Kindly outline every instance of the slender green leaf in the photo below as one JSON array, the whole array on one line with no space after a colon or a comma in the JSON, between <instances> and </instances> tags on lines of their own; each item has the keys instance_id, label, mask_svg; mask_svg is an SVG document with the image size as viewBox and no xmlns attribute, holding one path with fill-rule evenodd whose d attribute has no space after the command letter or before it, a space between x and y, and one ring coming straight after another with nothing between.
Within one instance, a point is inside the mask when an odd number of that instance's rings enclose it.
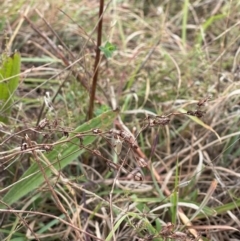
<instances>
[{"instance_id":1,"label":"slender green leaf","mask_svg":"<svg viewBox=\"0 0 240 241\"><path fill-rule=\"evenodd\" d=\"M211 131L216 135L220 143L221 143L221 138L218 134L213 128L206 124L201 120L197 117L189 115L187 116L198 124ZM179 109L178 110L182 113L187 113L187 111L181 108Z\"/></svg>"},{"instance_id":2,"label":"slender green leaf","mask_svg":"<svg viewBox=\"0 0 240 241\"><path fill-rule=\"evenodd\" d=\"M206 30L211 26L212 26L215 21L223 19L225 16L226 18L225 14L218 14L213 16L212 16L205 21L202 25L200 29L201 32L199 34L197 38L197 43L201 46L203 40L203 36L204 36Z\"/></svg>"},{"instance_id":3,"label":"slender green leaf","mask_svg":"<svg viewBox=\"0 0 240 241\"><path fill-rule=\"evenodd\" d=\"M152 225L147 219L142 217L143 216L133 212L127 212L127 214L125 214L121 217L119 219L114 225L113 229L111 230L105 240L106 241L112 240L113 235L122 223L124 220L128 220L128 217L133 217L137 220L141 220L142 224L140 228L141 229L148 230L149 234L156 234L156 230Z\"/></svg>"},{"instance_id":4,"label":"slender green leaf","mask_svg":"<svg viewBox=\"0 0 240 241\"><path fill-rule=\"evenodd\" d=\"M178 201L178 197L179 195L178 190L179 182L178 178L179 180L178 165L178 159L176 165L177 165L176 169L175 182L175 188L173 192L170 197L170 201L172 204L171 208L169 209L171 209L172 223L175 224L176 224L177 218Z\"/></svg>"},{"instance_id":5,"label":"slender green leaf","mask_svg":"<svg viewBox=\"0 0 240 241\"><path fill-rule=\"evenodd\" d=\"M206 195L199 207L197 211L196 209L196 211L191 217L190 221L194 220L194 219L198 214L202 212L203 208L207 205L208 201L211 199L213 194L217 187L217 183L218 184L216 180L214 179L211 184L211 185L208 190Z\"/></svg>"},{"instance_id":6,"label":"slender green leaf","mask_svg":"<svg viewBox=\"0 0 240 241\"><path fill-rule=\"evenodd\" d=\"M113 228L110 232L105 240L106 241L110 241L112 239L114 231L115 233L116 231L121 224L127 216L128 215L123 215L116 223Z\"/></svg>"},{"instance_id":7,"label":"slender green leaf","mask_svg":"<svg viewBox=\"0 0 240 241\"><path fill-rule=\"evenodd\" d=\"M187 37L187 24L188 18L189 4L189 0L184 0L183 13L182 28L182 40L184 45L186 45Z\"/></svg>"},{"instance_id":8,"label":"slender green leaf","mask_svg":"<svg viewBox=\"0 0 240 241\"><path fill-rule=\"evenodd\" d=\"M3 55L2 58L2 64L0 70L0 101L1 105L0 110L0 121L5 122L7 122L7 117L9 114L11 110L11 106L13 102L14 93L18 86L19 82L19 78L21 59L20 54L16 52L15 54L11 56L7 56Z\"/></svg>"},{"instance_id":9,"label":"slender green leaf","mask_svg":"<svg viewBox=\"0 0 240 241\"><path fill-rule=\"evenodd\" d=\"M228 203L227 203L223 205L222 204L217 207L215 207L214 211L216 212L214 213L209 213L211 212L206 213L206 211L203 212L198 214L197 217L199 219L203 218L207 216L211 217L212 216L217 215L221 215L240 207L240 200L239 198L237 199L236 197L236 201ZM204 208L206 208L205 206Z\"/></svg>"}]
</instances>

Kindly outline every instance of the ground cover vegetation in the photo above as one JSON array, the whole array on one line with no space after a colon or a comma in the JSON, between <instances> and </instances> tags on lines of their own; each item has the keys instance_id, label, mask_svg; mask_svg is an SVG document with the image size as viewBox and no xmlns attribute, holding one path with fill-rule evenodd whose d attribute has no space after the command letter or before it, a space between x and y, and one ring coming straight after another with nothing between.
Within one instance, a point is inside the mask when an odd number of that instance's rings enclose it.
<instances>
[{"instance_id":1,"label":"ground cover vegetation","mask_svg":"<svg viewBox=\"0 0 240 241\"><path fill-rule=\"evenodd\" d=\"M239 147L240 79L239 47L240 3L236 0L187 0L175 1L135 0L28 1L5 1L1 3L0 27L1 35L0 96L0 240L11 241L39 240L44 241L59 240L80 241L103 240L163 241L240 240L239 181L240 151Z\"/></svg>"}]
</instances>

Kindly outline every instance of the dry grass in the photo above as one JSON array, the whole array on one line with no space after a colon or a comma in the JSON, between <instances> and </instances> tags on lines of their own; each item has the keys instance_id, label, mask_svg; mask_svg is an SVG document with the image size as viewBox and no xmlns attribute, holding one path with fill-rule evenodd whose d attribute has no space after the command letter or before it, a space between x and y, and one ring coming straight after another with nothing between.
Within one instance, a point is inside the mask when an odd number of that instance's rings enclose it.
<instances>
[{"instance_id":1,"label":"dry grass","mask_svg":"<svg viewBox=\"0 0 240 241\"><path fill-rule=\"evenodd\" d=\"M102 40L103 44L108 41L118 47L110 60L102 56L100 63L94 115L100 117L85 125L88 110L95 55L99 1L38 1L29 3L23 0L17 4L4 0L0 26L2 34L3 51L19 51L22 57L21 80L15 98L15 105L9 123L1 125L0 174L0 239L16 241L31 240L118 240L151 241L164 240L240 240L239 181L239 93L240 70L239 55L239 42L240 6L237 0L223 1L189 1L144 1L112 1L105 3ZM103 111L120 107L120 113L114 121L101 116ZM44 107L44 95L47 91L51 94L53 110ZM12 193L18 186L24 195ZM27 180L35 180L39 178L36 186L29 181L26 187ZM49 121L42 126L38 123L45 118ZM64 160L63 153L69 155Z\"/></svg>"}]
</instances>

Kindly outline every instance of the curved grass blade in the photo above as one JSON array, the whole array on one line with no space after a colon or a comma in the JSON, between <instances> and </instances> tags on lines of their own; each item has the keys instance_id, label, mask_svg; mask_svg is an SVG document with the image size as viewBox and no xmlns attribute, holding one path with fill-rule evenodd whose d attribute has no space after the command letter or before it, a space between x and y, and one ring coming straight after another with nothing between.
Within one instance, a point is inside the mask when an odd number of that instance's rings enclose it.
<instances>
[{"instance_id":1,"label":"curved grass blade","mask_svg":"<svg viewBox=\"0 0 240 241\"><path fill-rule=\"evenodd\" d=\"M201 120L198 118L197 117L188 115L188 117L198 124L211 131L215 134L221 144L221 138L218 134L213 128L206 124ZM179 108L181 109L177 109L182 113L186 113L187 111L183 109Z\"/></svg>"}]
</instances>

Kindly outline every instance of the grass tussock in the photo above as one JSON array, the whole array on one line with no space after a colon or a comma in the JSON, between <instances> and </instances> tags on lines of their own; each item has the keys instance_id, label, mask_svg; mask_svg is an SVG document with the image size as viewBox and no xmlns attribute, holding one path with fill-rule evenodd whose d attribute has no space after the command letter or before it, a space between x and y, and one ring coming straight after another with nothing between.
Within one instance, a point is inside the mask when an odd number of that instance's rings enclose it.
<instances>
[{"instance_id":1,"label":"grass tussock","mask_svg":"<svg viewBox=\"0 0 240 241\"><path fill-rule=\"evenodd\" d=\"M239 110L240 82L239 42L240 6L238 1L157 1L153 0L139 1L109 1L100 7L103 1L34 1L3 1L0 19L1 41L0 98L0 240L24 241L29 240L56 240L154 241L179 240L183 241L240 240L239 199ZM16 50L21 58L21 72L11 72L5 63L7 55L11 59ZM17 88L10 89L9 84L12 79Z\"/></svg>"}]
</instances>

